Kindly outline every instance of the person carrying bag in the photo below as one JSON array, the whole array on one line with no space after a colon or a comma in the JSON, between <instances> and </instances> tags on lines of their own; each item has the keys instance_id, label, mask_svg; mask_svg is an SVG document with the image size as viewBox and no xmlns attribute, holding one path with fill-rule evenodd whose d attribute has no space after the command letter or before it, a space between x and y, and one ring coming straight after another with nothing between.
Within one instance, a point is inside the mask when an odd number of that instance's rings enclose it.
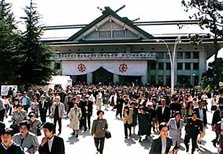
<instances>
[{"instance_id":1,"label":"person carrying bag","mask_svg":"<svg viewBox=\"0 0 223 154\"><path fill-rule=\"evenodd\" d=\"M91 134L94 138L94 141L96 149L98 154L103 154L104 144L105 138L109 138L111 137L111 133L107 130L108 128L107 120L105 119L103 119L104 112L101 110L100 109L97 113L98 118L94 120L92 126Z\"/></svg>"}]
</instances>

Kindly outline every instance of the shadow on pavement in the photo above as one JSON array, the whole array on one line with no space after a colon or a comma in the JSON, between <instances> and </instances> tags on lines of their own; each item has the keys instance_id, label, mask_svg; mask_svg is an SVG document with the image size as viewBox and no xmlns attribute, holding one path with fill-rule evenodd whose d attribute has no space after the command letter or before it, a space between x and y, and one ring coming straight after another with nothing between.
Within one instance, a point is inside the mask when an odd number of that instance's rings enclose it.
<instances>
[{"instance_id":1,"label":"shadow on pavement","mask_svg":"<svg viewBox=\"0 0 223 154\"><path fill-rule=\"evenodd\" d=\"M200 145L199 152L201 154L212 154L214 153L205 148L201 146Z\"/></svg>"},{"instance_id":2,"label":"shadow on pavement","mask_svg":"<svg viewBox=\"0 0 223 154\"><path fill-rule=\"evenodd\" d=\"M73 144L79 141L79 139L73 136L71 138L70 136L66 142L71 143L69 144Z\"/></svg>"},{"instance_id":3,"label":"shadow on pavement","mask_svg":"<svg viewBox=\"0 0 223 154\"><path fill-rule=\"evenodd\" d=\"M142 140L140 143L141 146L145 148L143 149L150 149L150 148L152 144L151 140L149 139L145 140Z\"/></svg>"},{"instance_id":4,"label":"shadow on pavement","mask_svg":"<svg viewBox=\"0 0 223 154\"><path fill-rule=\"evenodd\" d=\"M90 131L85 131L87 132L82 132L78 135L81 135L82 138L86 138L87 136L91 136Z\"/></svg>"}]
</instances>

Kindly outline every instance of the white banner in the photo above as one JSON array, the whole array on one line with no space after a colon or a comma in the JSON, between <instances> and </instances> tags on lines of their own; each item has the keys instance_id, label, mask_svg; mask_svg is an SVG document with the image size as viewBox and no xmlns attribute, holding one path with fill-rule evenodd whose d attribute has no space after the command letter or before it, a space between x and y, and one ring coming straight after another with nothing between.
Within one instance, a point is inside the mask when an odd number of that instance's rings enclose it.
<instances>
[{"instance_id":1,"label":"white banner","mask_svg":"<svg viewBox=\"0 0 223 154\"><path fill-rule=\"evenodd\" d=\"M7 96L8 94L9 89L11 88L13 90L14 88L16 93L17 91L17 85L1 85L1 96Z\"/></svg>"},{"instance_id":2,"label":"white banner","mask_svg":"<svg viewBox=\"0 0 223 154\"><path fill-rule=\"evenodd\" d=\"M62 61L62 75L84 75L95 71L101 67L110 72L117 75L136 76L143 76L147 74L147 61Z\"/></svg>"}]
</instances>

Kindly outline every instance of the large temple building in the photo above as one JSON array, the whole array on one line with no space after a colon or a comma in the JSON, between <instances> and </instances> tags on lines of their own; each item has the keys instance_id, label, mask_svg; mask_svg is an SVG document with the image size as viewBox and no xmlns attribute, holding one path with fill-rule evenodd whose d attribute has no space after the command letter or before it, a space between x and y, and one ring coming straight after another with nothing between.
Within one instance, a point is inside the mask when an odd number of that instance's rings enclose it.
<instances>
[{"instance_id":1,"label":"large temple building","mask_svg":"<svg viewBox=\"0 0 223 154\"><path fill-rule=\"evenodd\" d=\"M59 75L70 75L74 83L84 82L88 84L93 84L101 82L106 84L111 83L123 83L123 84L135 82L144 84L149 83L155 85L170 85L171 81L171 68L174 68L174 83L178 86L187 86L196 84L200 82L202 78L202 73L206 71L206 60L213 55L213 44L211 38L203 34L202 43L198 45L191 44L190 39L185 35L155 36L140 28L132 21L125 17L120 17L117 12L106 6L105 9L102 13L102 15L90 23L86 25L67 39L48 40L44 40L44 42L49 43L55 53L54 59L54 66ZM171 53L171 59L173 56L175 50L175 60L172 67L169 53Z\"/></svg>"}]
</instances>

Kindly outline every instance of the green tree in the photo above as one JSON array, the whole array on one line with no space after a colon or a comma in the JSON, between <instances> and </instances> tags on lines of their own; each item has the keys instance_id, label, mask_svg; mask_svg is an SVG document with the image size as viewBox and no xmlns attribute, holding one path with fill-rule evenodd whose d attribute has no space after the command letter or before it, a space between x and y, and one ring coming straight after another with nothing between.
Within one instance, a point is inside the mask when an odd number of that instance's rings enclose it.
<instances>
[{"instance_id":1,"label":"green tree","mask_svg":"<svg viewBox=\"0 0 223 154\"><path fill-rule=\"evenodd\" d=\"M223 8L223 1L221 0L182 0L182 5L186 7L185 11L187 12L191 9L194 13L188 18L192 19L192 18L200 21L198 25L203 29L205 28L209 29L213 38L214 52L214 62L209 65L211 67L208 71L203 74L203 82L205 86L211 85L212 88L218 88L219 86L219 81L222 81L223 67L223 61L221 58L217 58L218 54L219 51L221 47L219 46L218 41L223 39L223 23L222 25L223 18L222 14ZM192 44L193 43L199 44L201 43L201 39L199 35L195 34L190 36Z\"/></svg>"},{"instance_id":2,"label":"green tree","mask_svg":"<svg viewBox=\"0 0 223 154\"><path fill-rule=\"evenodd\" d=\"M53 55L48 46L40 41L40 38L42 34L42 27L39 23L40 16L31 0L30 5L31 6L27 6L24 10L26 14L26 17L21 17L25 20L26 29L22 36L22 40L20 48L20 54L22 55L22 59L21 66L18 70L18 72L20 75L19 81L27 87L27 86L36 85L43 85L47 83L47 81L49 81L51 77L54 72L52 68L51 62L51 58Z\"/></svg>"},{"instance_id":3,"label":"green tree","mask_svg":"<svg viewBox=\"0 0 223 154\"><path fill-rule=\"evenodd\" d=\"M0 3L0 84L13 84L17 83L15 81L17 76L16 72L19 60L19 56L17 54L17 47L19 39L18 31L15 25L15 20L12 12L11 11L11 4L7 3L5 0L1 0Z\"/></svg>"},{"instance_id":4,"label":"green tree","mask_svg":"<svg viewBox=\"0 0 223 154\"><path fill-rule=\"evenodd\" d=\"M216 58L218 59L211 63L209 63L209 67L210 67L206 72L202 74L203 86L206 87L209 85L210 85L212 89L215 89L219 87L219 82L222 82L223 80L223 59L221 58Z\"/></svg>"},{"instance_id":5,"label":"green tree","mask_svg":"<svg viewBox=\"0 0 223 154\"><path fill-rule=\"evenodd\" d=\"M182 0L182 5L186 7L185 11L188 12L189 10L196 11L188 18L192 19L192 18L200 21L198 25L203 29L206 28L210 30L211 34L213 37L215 60L217 59L218 52L220 49L220 47L218 43L218 39L222 39L223 35L223 23L222 25L223 18L222 14L223 8L223 1L221 0Z\"/></svg>"}]
</instances>

